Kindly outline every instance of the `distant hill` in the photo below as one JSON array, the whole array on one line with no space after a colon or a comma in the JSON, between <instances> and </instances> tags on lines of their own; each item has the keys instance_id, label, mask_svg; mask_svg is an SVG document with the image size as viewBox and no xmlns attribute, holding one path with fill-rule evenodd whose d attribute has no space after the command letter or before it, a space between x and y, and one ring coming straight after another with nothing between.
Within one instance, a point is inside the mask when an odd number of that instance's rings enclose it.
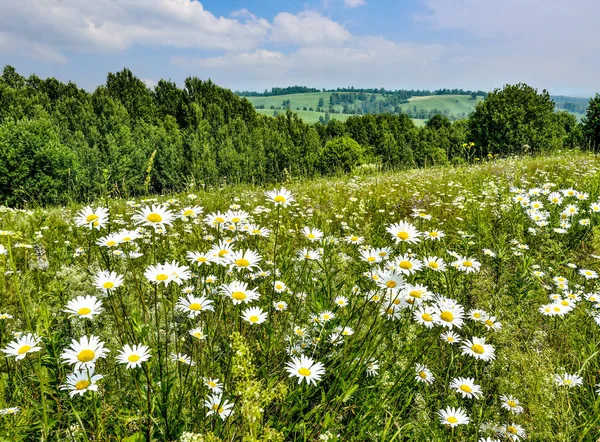
<instances>
[{"instance_id":1,"label":"distant hill","mask_svg":"<svg viewBox=\"0 0 600 442\"><path fill-rule=\"evenodd\" d=\"M326 122L330 119L336 119L342 121L353 115L389 113L394 114L404 113L411 117L417 125L422 125L435 114L442 114L453 120L465 118L472 112L477 104L485 98L486 93L482 91L471 92L460 89L451 90L443 89L435 91L409 90L387 91L380 89L353 90L349 88L325 91L299 86L276 88L262 93L245 91L236 91L237 94L248 99L258 112L265 115L274 116L285 113L288 109L298 114L307 123ZM585 114L589 98L561 96L552 96L558 110L568 111L581 119ZM298 91L298 93L281 93L288 91ZM453 95L446 92L459 92Z\"/></svg>"}]
</instances>

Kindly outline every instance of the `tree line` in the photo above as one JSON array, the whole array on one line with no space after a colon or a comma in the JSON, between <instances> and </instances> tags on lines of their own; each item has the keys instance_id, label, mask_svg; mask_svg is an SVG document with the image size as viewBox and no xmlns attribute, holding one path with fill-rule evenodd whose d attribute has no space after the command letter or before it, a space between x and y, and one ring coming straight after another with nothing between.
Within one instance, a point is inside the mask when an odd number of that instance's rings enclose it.
<instances>
[{"instance_id":1,"label":"tree line","mask_svg":"<svg viewBox=\"0 0 600 442\"><path fill-rule=\"evenodd\" d=\"M526 85L509 86L491 93L468 119L452 122L443 115L431 116L425 127L417 128L409 116L386 114L353 116L344 122L332 119L325 124L307 124L290 110L275 118L257 114L249 101L207 80L189 76L180 89L173 81L162 80L151 90L128 69L108 74L106 82L90 93L71 82L63 83L53 78L25 77L6 65L0 78L0 203L15 206L37 203L60 204L70 201L87 201L101 196L124 197L235 183L269 183L297 177L311 177L349 171L363 163L377 163L381 169L399 169L471 161L493 155L545 152L562 146L598 145L600 117L589 118L596 126L595 132L566 112L554 113L554 104L546 92L540 93Z\"/></svg>"}]
</instances>

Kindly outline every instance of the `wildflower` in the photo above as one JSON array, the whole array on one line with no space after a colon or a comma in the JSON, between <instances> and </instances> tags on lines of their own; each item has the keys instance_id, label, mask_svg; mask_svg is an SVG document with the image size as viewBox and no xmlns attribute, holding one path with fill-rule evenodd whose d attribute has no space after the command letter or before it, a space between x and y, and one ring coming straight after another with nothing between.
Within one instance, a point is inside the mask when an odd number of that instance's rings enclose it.
<instances>
[{"instance_id":1,"label":"wildflower","mask_svg":"<svg viewBox=\"0 0 600 442\"><path fill-rule=\"evenodd\" d=\"M450 384L450 388L454 389L458 393L467 398L472 398L479 399L482 395L480 386L474 383L474 379L470 378L465 378L459 377L452 380Z\"/></svg>"},{"instance_id":2,"label":"wildflower","mask_svg":"<svg viewBox=\"0 0 600 442\"><path fill-rule=\"evenodd\" d=\"M513 423L501 426L499 430L499 433L509 440L513 441L517 441L523 439L525 439L526 435L524 428L520 425Z\"/></svg>"},{"instance_id":3,"label":"wildflower","mask_svg":"<svg viewBox=\"0 0 600 442\"><path fill-rule=\"evenodd\" d=\"M292 193L283 187L282 186L279 190L275 189L270 191L265 192L266 198L277 206L288 207L295 199Z\"/></svg>"},{"instance_id":4,"label":"wildflower","mask_svg":"<svg viewBox=\"0 0 600 442\"><path fill-rule=\"evenodd\" d=\"M28 353L34 353L42 349L38 345L42 339L36 335L31 333L28 333L24 335L19 337L14 341L10 342L6 348L1 350L4 353L8 356L16 356L15 360L21 360L25 358Z\"/></svg>"},{"instance_id":5,"label":"wildflower","mask_svg":"<svg viewBox=\"0 0 600 442\"><path fill-rule=\"evenodd\" d=\"M460 257L457 261L453 262L452 264L457 270L462 271L468 274L475 272L479 272L481 264L477 261L475 259L471 258Z\"/></svg>"},{"instance_id":6,"label":"wildflower","mask_svg":"<svg viewBox=\"0 0 600 442\"><path fill-rule=\"evenodd\" d=\"M430 257L426 257L423 261L424 266L434 271L438 272L442 272L446 270L446 265L442 258L439 258L435 256L428 256Z\"/></svg>"},{"instance_id":7,"label":"wildflower","mask_svg":"<svg viewBox=\"0 0 600 442\"><path fill-rule=\"evenodd\" d=\"M136 213L132 218L137 225L153 227L156 229L160 229L165 230L166 226L172 225L173 213L164 206L162 205L152 205L151 207L147 206Z\"/></svg>"},{"instance_id":8,"label":"wildflower","mask_svg":"<svg viewBox=\"0 0 600 442\"><path fill-rule=\"evenodd\" d=\"M523 408L520 404L519 400L510 395L500 395L501 405L502 408L507 410L512 413L519 414L523 412Z\"/></svg>"},{"instance_id":9,"label":"wildflower","mask_svg":"<svg viewBox=\"0 0 600 442\"><path fill-rule=\"evenodd\" d=\"M468 424L470 420L465 412L462 408L456 408L448 407L439 411L438 412L439 417L442 424L453 428L460 425Z\"/></svg>"},{"instance_id":10,"label":"wildflower","mask_svg":"<svg viewBox=\"0 0 600 442\"><path fill-rule=\"evenodd\" d=\"M431 372L426 366L419 364L415 366L415 380L422 383L431 384L435 381L435 377L433 376Z\"/></svg>"},{"instance_id":11,"label":"wildflower","mask_svg":"<svg viewBox=\"0 0 600 442\"><path fill-rule=\"evenodd\" d=\"M90 206L86 206L86 207L80 210L77 215L75 219L75 223L77 226L84 227L99 229L104 228L108 222L109 214L108 209L100 207L94 209Z\"/></svg>"},{"instance_id":12,"label":"wildflower","mask_svg":"<svg viewBox=\"0 0 600 442\"><path fill-rule=\"evenodd\" d=\"M214 311L213 301L203 296L197 297L190 294L185 297L180 297L175 307L175 309L182 312L187 313L190 318L193 318L197 316L203 311Z\"/></svg>"},{"instance_id":13,"label":"wildflower","mask_svg":"<svg viewBox=\"0 0 600 442\"><path fill-rule=\"evenodd\" d=\"M556 374L554 377L555 383L560 386L565 386L571 388L577 387L583 385L583 378L575 374L571 374L565 373L563 376Z\"/></svg>"},{"instance_id":14,"label":"wildflower","mask_svg":"<svg viewBox=\"0 0 600 442\"><path fill-rule=\"evenodd\" d=\"M422 269L422 263L418 260L407 255L403 255L396 260L395 265L398 271L406 275L410 275Z\"/></svg>"},{"instance_id":15,"label":"wildflower","mask_svg":"<svg viewBox=\"0 0 600 442\"><path fill-rule=\"evenodd\" d=\"M250 323L251 325L256 324L261 324L267 320L267 313L263 311L260 307L250 307L242 312L242 319Z\"/></svg>"},{"instance_id":16,"label":"wildflower","mask_svg":"<svg viewBox=\"0 0 600 442\"><path fill-rule=\"evenodd\" d=\"M221 394L214 394L209 396L204 405L209 409L206 415L217 415L223 420L232 414L234 405L226 400L223 399Z\"/></svg>"},{"instance_id":17,"label":"wildflower","mask_svg":"<svg viewBox=\"0 0 600 442\"><path fill-rule=\"evenodd\" d=\"M310 385L311 383L316 385L316 382L320 380L325 371L324 365L320 362L316 362L309 358L301 354L300 357L295 357L290 361L286 363L286 370L290 375L290 377L297 376L299 385L304 379Z\"/></svg>"},{"instance_id":18,"label":"wildflower","mask_svg":"<svg viewBox=\"0 0 600 442\"><path fill-rule=\"evenodd\" d=\"M366 371L368 376L375 376L378 374L379 368L379 364L377 360L371 359L366 365Z\"/></svg>"},{"instance_id":19,"label":"wildflower","mask_svg":"<svg viewBox=\"0 0 600 442\"><path fill-rule=\"evenodd\" d=\"M223 389L222 390L223 384L219 382L219 379L215 378L205 377L204 380L204 384L214 393L222 393Z\"/></svg>"},{"instance_id":20,"label":"wildflower","mask_svg":"<svg viewBox=\"0 0 600 442\"><path fill-rule=\"evenodd\" d=\"M283 282L278 280L274 282L273 286L276 293L283 293L287 288L286 284Z\"/></svg>"},{"instance_id":21,"label":"wildflower","mask_svg":"<svg viewBox=\"0 0 600 442\"><path fill-rule=\"evenodd\" d=\"M202 328L194 328L189 331L189 334L193 337L197 339L202 340L206 338L206 336L204 333Z\"/></svg>"},{"instance_id":22,"label":"wildflower","mask_svg":"<svg viewBox=\"0 0 600 442\"><path fill-rule=\"evenodd\" d=\"M70 347L64 350L61 355L62 360L69 364L75 364L75 370L93 368L97 360L105 357L109 350L104 348L104 343L99 340L96 336L93 335L89 337L85 336L81 337L79 341L72 339Z\"/></svg>"},{"instance_id":23,"label":"wildflower","mask_svg":"<svg viewBox=\"0 0 600 442\"><path fill-rule=\"evenodd\" d=\"M324 311L319 314L319 321L323 323L327 322L335 318L335 314L333 312L326 310L328 311Z\"/></svg>"},{"instance_id":24,"label":"wildflower","mask_svg":"<svg viewBox=\"0 0 600 442\"><path fill-rule=\"evenodd\" d=\"M429 240L438 241L445 236L445 232L438 230L432 230L430 231L426 231L423 236L427 239Z\"/></svg>"},{"instance_id":25,"label":"wildflower","mask_svg":"<svg viewBox=\"0 0 600 442\"><path fill-rule=\"evenodd\" d=\"M234 281L232 282L221 286L220 290L221 294L225 296L230 297L234 305L242 303L249 303L255 300L259 299L260 295L256 290L252 289L248 289L248 284L244 282Z\"/></svg>"},{"instance_id":26,"label":"wildflower","mask_svg":"<svg viewBox=\"0 0 600 442\"><path fill-rule=\"evenodd\" d=\"M344 296L338 296L334 299L334 303L337 307L341 307L342 308L347 306L348 304L348 299Z\"/></svg>"},{"instance_id":27,"label":"wildflower","mask_svg":"<svg viewBox=\"0 0 600 442\"><path fill-rule=\"evenodd\" d=\"M245 269L250 270L257 267L262 258L259 254L255 252L250 250L240 251L233 252L228 255L226 259L230 262L231 267L238 270Z\"/></svg>"},{"instance_id":28,"label":"wildflower","mask_svg":"<svg viewBox=\"0 0 600 442\"><path fill-rule=\"evenodd\" d=\"M435 320L437 324L451 329L454 327L460 328L463 325L464 309L462 306L454 303L446 302L440 302L436 307Z\"/></svg>"},{"instance_id":29,"label":"wildflower","mask_svg":"<svg viewBox=\"0 0 600 442\"><path fill-rule=\"evenodd\" d=\"M117 361L123 364L127 364L126 368L129 369L139 367L144 362L148 361L150 357L149 347L144 345L133 345L133 347L127 344L126 344L117 356Z\"/></svg>"},{"instance_id":30,"label":"wildflower","mask_svg":"<svg viewBox=\"0 0 600 442\"><path fill-rule=\"evenodd\" d=\"M404 221L400 221L399 223L393 224L386 228L387 232L393 236L396 243L400 243L404 242L409 243L416 243L420 241L421 233L417 230L415 226L409 223Z\"/></svg>"},{"instance_id":31,"label":"wildflower","mask_svg":"<svg viewBox=\"0 0 600 442\"><path fill-rule=\"evenodd\" d=\"M0 320L14 319L13 318L13 316L7 313L0 313Z\"/></svg>"},{"instance_id":32,"label":"wildflower","mask_svg":"<svg viewBox=\"0 0 600 442\"><path fill-rule=\"evenodd\" d=\"M447 331L449 332L442 333L440 337L442 340L448 343L452 344L456 344L461 342L461 340L460 336L452 331Z\"/></svg>"},{"instance_id":33,"label":"wildflower","mask_svg":"<svg viewBox=\"0 0 600 442\"><path fill-rule=\"evenodd\" d=\"M287 310L288 306L288 304L284 301L274 301L273 303L273 307L278 311L283 311Z\"/></svg>"},{"instance_id":34,"label":"wildflower","mask_svg":"<svg viewBox=\"0 0 600 442\"><path fill-rule=\"evenodd\" d=\"M77 317L91 319L95 316L101 313L102 309L102 303L98 298L94 296L89 295L87 296L79 296L73 300L69 301L64 311L71 314L72 317Z\"/></svg>"},{"instance_id":35,"label":"wildflower","mask_svg":"<svg viewBox=\"0 0 600 442\"><path fill-rule=\"evenodd\" d=\"M485 338L474 337L470 340L464 341L462 346L461 346L463 354L471 356L477 359L480 359L486 361L493 360L495 357L495 352L494 347L490 345L485 343Z\"/></svg>"},{"instance_id":36,"label":"wildflower","mask_svg":"<svg viewBox=\"0 0 600 442\"><path fill-rule=\"evenodd\" d=\"M428 306L422 306L413 312L414 318L416 322L428 328L432 328L435 324L434 315L435 315L435 311L432 307Z\"/></svg>"},{"instance_id":37,"label":"wildflower","mask_svg":"<svg viewBox=\"0 0 600 442\"><path fill-rule=\"evenodd\" d=\"M123 276L119 275L115 272L101 271L97 273L94 281L94 285L105 292L110 292L108 291L114 290L119 287L123 284Z\"/></svg>"},{"instance_id":38,"label":"wildflower","mask_svg":"<svg viewBox=\"0 0 600 442\"><path fill-rule=\"evenodd\" d=\"M212 254L208 253L193 252L189 251L191 252L187 252L187 258L190 264L203 265L207 265L214 262L214 258Z\"/></svg>"},{"instance_id":39,"label":"wildflower","mask_svg":"<svg viewBox=\"0 0 600 442\"><path fill-rule=\"evenodd\" d=\"M188 355L180 353L171 353L171 361L183 363L192 366L196 365L195 364Z\"/></svg>"},{"instance_id":40,"label":"wildflower","mask_svg":"<svg viewBox=\"0 0 600 442\"><path fill-rule=\"evenodd\" d=\"M60 387L61 390L69 390L70 397L73 397L78 394L82 396L88 391L97 391L98 389L97 381L103 378L103 376L99 374L94 374L94 367L90 367L82 370L76 370L67 376L66 384Z\"/></svg>"},{"instance_id":41,"label":"wildflower","mask_svg":"<svg viewBox=\"0 0 600 442\"><path fill-rule=\"evenodd\" d=\"M323 232L318 229L314 228L304 227L301 232L305 237L311 241L316 241L320 240L323 236Z\"/></svg>"}]
</instances>

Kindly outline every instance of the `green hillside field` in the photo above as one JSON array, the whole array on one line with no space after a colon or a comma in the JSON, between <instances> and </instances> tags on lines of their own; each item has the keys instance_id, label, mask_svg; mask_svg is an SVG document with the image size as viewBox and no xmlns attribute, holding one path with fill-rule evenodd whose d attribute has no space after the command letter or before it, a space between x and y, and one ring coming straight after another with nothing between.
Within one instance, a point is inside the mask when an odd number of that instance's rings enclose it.
<instances>
[{"instance_id":1,"label":"green hillside field","mask_svg":"<svg viewBox=\"0 0 600 442\"><path fill-rule=\"evenodd\" d=\"M303 109L317 108L320 98L324 99L326 109L328 109L331 92L316 92L312 93L293 94L264 97L246 97L255 107L264 106L264 109L255 109L262 114L273 116L275 111L284 112L283 101L290 100L290 109L299 115L305 122L310 123L318 122L320 116L324 116L323 112L312 111ZM415 97L411 98L408 103L399 105L405 111L411 110L416 111L424 110L428 112L434 109L444 112L448 115L457 117L466 116L474 110L476 104L484 98L479 96L475 101L468 95L431 95L433 96ZM331 118L345 121L351 114L331 113ZM413 119L416 125L423 126L426 120L420 119ZM377 100L383 100L383 95L376 94ZM335 104L336 111L340 111L343 107ZM271 105L275 107L281 109L271 109Z\"/></svg>"}]
</instances>

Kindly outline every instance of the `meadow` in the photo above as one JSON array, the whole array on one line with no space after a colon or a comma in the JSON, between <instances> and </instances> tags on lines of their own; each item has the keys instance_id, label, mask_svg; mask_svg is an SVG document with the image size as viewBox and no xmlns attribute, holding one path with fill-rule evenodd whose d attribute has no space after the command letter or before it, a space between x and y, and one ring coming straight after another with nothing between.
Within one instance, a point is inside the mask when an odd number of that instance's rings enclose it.
<instances>
[{"instance_id":1,"label":"meadow","mask_svg":"<svg viewBox=\"0 0 600 442\"><path fill-rule=\"evenodd\" d=\"M275 111L269 107L280 107L279 113L286 113L282 105L284 100L290 100L290 109L307 123L317 123L320 116L324 116L323 112L304 110L304 107L316 109L318 107L319 99L323 99L326 109L328 109L331 92L312 92L263 97L246 97L255 107L264 105L264 109L256 109L256 111L264 115L273 116ZM430 95L432 96L413 97L409 99L407 103L399 104L400 108L405 112L409 110L418 111L423 110L427 112L436 109L440 112L446 112L451 116L468 115L473 111L476 104L484 99L480 96L474 101L469 95ZM331 113L330 118L345 121L351 114ZM413 122L419 127L424 125L426 120L414 118ZM383 94L375 94L377 102L383 100ZM337 113L342 110L342 105L333 105Z\"/></svg>"},{"instance_id":2,"label":"meadow","mask_svg":"<svg viewBox=\"0 0 600 442\"><path fill-rule=\"evenodd\" d=\"M88 205L0 210L0 441L432 441L595 441L600 434L600 367L599 356L600 298L597 273L600 256L600 158L572 151L544 157L503 159L459 166L382 173L367 165L355 168L351 175L318 180L285 182L283 187L228 186L132 200L104 197Z\"/></svg>"}]
</instances>

